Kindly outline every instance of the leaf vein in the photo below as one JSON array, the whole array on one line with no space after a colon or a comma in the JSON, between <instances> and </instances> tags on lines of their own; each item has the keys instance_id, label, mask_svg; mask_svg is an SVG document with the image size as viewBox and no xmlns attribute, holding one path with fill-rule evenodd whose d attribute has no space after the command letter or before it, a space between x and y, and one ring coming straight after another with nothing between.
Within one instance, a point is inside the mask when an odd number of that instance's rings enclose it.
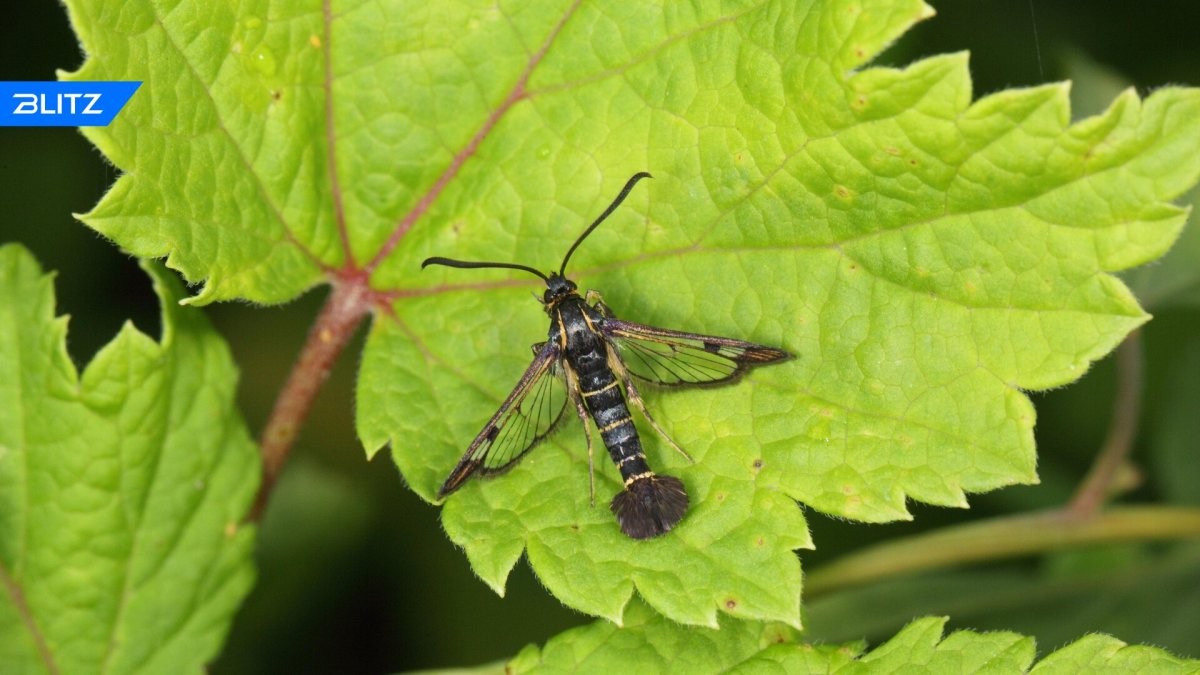
<instances>
[{"instance_id":1,"label":"leaf vein","mask_svg":"<svg viewBox=\"0 0 1200 675\"><path fill-rule=\"evenodd\" d=\"M164 17L159 14L157 5L154 9L154 21L178 56L180 61L205 94L212 107L217 127L229 142L229 146L234 150L236 156L249 176L256 190L279 224L284 234L283 240L292 244L319 269L327 273L332 270L317 255L300 242L287 222L281 210L271 197L261 179L246 155L244 150L225 123L211 89L189 60L176 38L167 28Z\"/></svg>"},{"instance_id":2,"label":"leaf vein","mask_svg":"<svg viewBox=\"0 0 1200 675\"><path fill-rule=\"evenodd\" d=\"M634 56L627 62L587 76L538 89L529 90L528 94L531 98L560 92L577 88L623 74L634 67L647 61L667 48L677 43L702 34L708 30L729 23L734 23L743 17L763 8L767 4L764 0L740 12L720 17L686 32L675 35Z\"/></svg>"},{"instance_id":3,"label":"leaf vein","mask_svg":"<svg viewBox=\"0 0 1200 675\"><path fill-rule=\"evenodd\" d=\"M39 654L48 671L53 675L58 675L59 669L34 616L26 601L20 586L0 560L0 578L24 625L31 635Z\"/></svg>"},{"instance_id":4,"label":"leaf vein","mask_svg":"<svg viewBox=\"0 0 1200 675\"><path fill-rule=\"evenodd\" d=\"M402 217L382 247L365 267L365 271L370 274L386 259L419 218L424 215L469 158L474 155L478 147L513 106L528 97L527 82L532 73L540 63L566 24L581 4L582 0L574 0L564 15L551 31L536 54L531 58L509 93L496 109L491 112L471 139L452 159L449 165L410 211Z\"/></svg>"}]
</instances>

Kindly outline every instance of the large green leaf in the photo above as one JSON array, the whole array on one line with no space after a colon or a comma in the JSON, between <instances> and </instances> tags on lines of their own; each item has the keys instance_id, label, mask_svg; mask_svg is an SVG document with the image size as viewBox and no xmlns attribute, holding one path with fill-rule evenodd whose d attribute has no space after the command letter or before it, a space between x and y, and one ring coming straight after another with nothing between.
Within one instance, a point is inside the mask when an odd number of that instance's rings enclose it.
<instances>
[{"instance_id":1,"label":"large green leaf","mask_svg":"<svg viewBox=\"0 0 1200 675\"><path fill-rule=\"evenodd\" d=\"M881 0L864 4L776 1L668 3L327 1L257 0L238 6L137 0L117 5L68 4L90 58L75 77L147 80L116 126L88 133L127 174L86 220L134 254L160 256L205 287L198 299L286 300L321 279L371 283L378 312L360 369L358 433L371 454L387 443L408 483L426 500L520 374L547 321L527 295L534 279L495 272L417 269L425 255L511 260L549 269L631 173L648 169L656 175L573 258L574 276L630 320L781 345L797 356L733 388L648 396L658 419L699 462L688 466L648 437L652 465L683 477L694 506L677 531L652 542L633 542L620 535L604 506L589 507L582 435L574 421L503 480L471 485L448 500L443 523L485 581L498 590L524 550L545 586L570 606L618 621L633 590L677 621L715 626L718 612L799 622L800 572L791 550L810 544L796 501L866 522L906 518L905 499L965 507L965 494L1034 480L1033 408L1021 391L1073 381L1147 316L1112 273L1162 255L1180 231L1186 212L1167 203L1194 183L1200 166L1200 96L1189 90L1164 88L1143 102L1127 91L1104 114L1071 126L1065 85L1002 92L973 103L965 55L939 56L899 70L862 66L930 10L917 0ZM598 475L598 501L605 504L619 486L611 466Z\"/></svg>"},{"instance_id":2,"label":"large green leaf","mask_svg":"<svg viewBox=\"0 0 1200 675\"><path fill-rule=\"evenodd\" d=\"M1023 673L1131 672L1194 673L1200 669L1200 661L1181 660L1158 648L1130 646L1109 636L1090 635L1058 650L1035 664L1035 640L1014 633L958 631L944 636L945 619L929 618L915 620L886 642L867 652L861 642L839 646L805 644L789 626L724 619L720 630L679 626L653 613L637 602L628 610L628 625L623 629L602 621L564 632L540 648L530 645L508 663L507 673L626 672L633 663L646 672L828 673L920 672L929 673Z\"/></svg>"},{"instance_id":3,"label":"large green leaf","mask_svg":"<svg viewBox=\"0 0 1200 675\"><path fill-rule=\"evenodd\" d=\"M448 501L443 522L452 538L464 546L477 572L498 590L524 548L544 584L568 605L615 619L635 586L653 607L682 622L713 624L714 606L744 616L789 620L798 583L784 549L802 542L784 495L840 516L872 521L907 517L905 498L963 507L964 493L1034 480L1033 409L1020 389L1054 386L1074 379L1146 317L1120 282L1105 273L1150 259L1171 245L1186 212L1164 203L1195 181L1199 106L1195 93L1167 89L1144 103L1128 92L1103 115L1070 127L1065 87L1002 92L970 106L969 82L962 57L933 58L904 70L826 71L813 51L835 61L857 33L895 36L920 12L867 12L837 31L836 10L816 5L792 23L765 6L709 28L661 38L663 47L627 69L621 83L599 78L568 90L575 96L617 99L628 89L654 104L630 108L655 140L689 124L696 132L694 153L683 141L663 140L673 155L648 151L646 163L664 176L582 250L584 285L602 290L617 312L636 321L779 343L798 355L790 364L761 371L739 389L655 396L651 404L699 464L681 467L668 450L654 458L682 476L699 504L680 529L657 542L623 540L604 510L589 508L581 434L569 429L504 479L466 489ZM396 318L374 326L360 379L359 425L368 449L392 441L396 460L414 488L427 498L517 376L545 321L522 293L500 286L451 294L439 285L395 303ZM713 55L711 67L694 75L708 105L653 99L635 76L683 69L695 53ZM733 102L770 77L736 65L761 49L781 64L780 104L756 127L756 114ZM417 250L504 259L468 213L460 232L442 230L445 244ZM553 223L552 235L513 236L528 245L511 258L550 267L578 227ZM617 126L591 152L621 166L637 135ZM572 221L582 224L620 184L622 173L611 171ZM738 133L711 128L726 105ZM462 271L447 271L434 284L472 283ZM613 471L604 470L602 501L618 489ZM729 79L710 83L708 73L721 71L727 58ZM548 97L542 108L551 125L557 97Z\"/></svg>"},{"instance_id":4,"label":"large green leaf","mask_svg":"<svg viewBox=\"0 0 1200 675\"><path fill-rule=\"evenodd\" d=\"M0 662L6 672L196 673L216 655L236 608L251 586L253 529L240 525L258 484L257 454L233 405L237 374L225 345L198 311L179 308L179 285L156 266L146 266L164 303L161 344L127 324L79 376L65 350L66 318L55 318L51 280L24 249L12 244L0 248L0 408Z\"/></svg>"}]
</instances>

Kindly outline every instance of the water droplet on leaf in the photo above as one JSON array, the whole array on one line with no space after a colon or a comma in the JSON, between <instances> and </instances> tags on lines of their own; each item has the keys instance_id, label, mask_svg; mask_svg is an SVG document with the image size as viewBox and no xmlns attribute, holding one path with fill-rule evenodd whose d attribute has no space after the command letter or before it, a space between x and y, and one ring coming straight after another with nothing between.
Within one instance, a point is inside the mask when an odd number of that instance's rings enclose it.
<instances>
[{"instance_id":1,"label":"water droplet on leaf","mask_svg":"<svg viewBox=\"0 0 1200 675\"><path fill-rule=\"evenodd\" d=\"M270 76L275 74L277 66L276 58L271 50L264 46L259 46L250 55L250 60L256 70L266 76Z\"/></svg>"}]
</instances>

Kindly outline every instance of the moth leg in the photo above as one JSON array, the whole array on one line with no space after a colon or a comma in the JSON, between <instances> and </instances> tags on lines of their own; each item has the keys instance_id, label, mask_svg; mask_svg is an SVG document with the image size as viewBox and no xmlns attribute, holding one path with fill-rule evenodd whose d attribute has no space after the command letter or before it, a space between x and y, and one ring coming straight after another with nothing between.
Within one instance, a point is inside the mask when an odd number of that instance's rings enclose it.
<instances>
[{"instance_id":1,"label":"moth leg","mask_svg":"<svg viewBox=\"0 0 1200 675\"><path fill-rule=\"evenodd\" d=\"M587 413L581 401L577 402L577 411L584 425L588 456L589 480L590 507L595 508L595 485L593 444L590 425Z\"/></svg>"},{"instance_id":2,"label":"moth leg","mask_svg":"<svg viewBox=\"0 0 1200 675\"><path fill-rule=\"evenodd\" d=\"M643 416L650 425L671 447L691 463L695 463L695 460L684 450L660 427L647 410L631 378L625 376L624 381L629 399L639 409Z\"/></svg>"},{"instance_id":3,"label":"moth leg","mask_svg":"<svg viewBox=\"0 0 1200 675\"><path fill-rule=\"evenodd\" d=\"M640 412L653 429L676 451L691 463L695 463L694 459L673 440L657 423L649 413L633 381L619 356L616 355L615 350L610 349L609 365L624 385L628 399Z\"/></svg>"},{"instance_id":4,"label":"moth leg","mask_svg":"<svg viewBox=\"0 0 1200 675\"><path fill-rule=\"evenodd\" d=\"M587 411L582 398L579 394L579 386L577 377L570 367L565 367L568 394L575 405L577 413L584 427L588 456L590 504L594 509L595 503L594 453L589 415Z\"/></svg>"},{"instance_id":5,"label":"moth leg","mask_svg":"<svg viewBox=\"0 0 1200 675\"><path fill-rule=\"evenodd\" d=\"M602 300L601 294L595 290L589 289L585 295L585 301L594 307L606 318L611 318L614 316L612 311Z\"/></svg>"}]
</instances>

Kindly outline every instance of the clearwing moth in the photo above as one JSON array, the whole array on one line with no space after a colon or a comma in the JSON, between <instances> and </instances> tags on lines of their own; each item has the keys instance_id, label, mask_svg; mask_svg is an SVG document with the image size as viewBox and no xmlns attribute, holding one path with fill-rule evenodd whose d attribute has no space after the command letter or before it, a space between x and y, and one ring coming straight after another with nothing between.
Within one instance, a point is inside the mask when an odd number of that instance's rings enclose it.
<instances>
[{"instance_id":1,"label":"clearwing moth","mask_svg":"<svg viewBox=\"0 0 1200 675\"><path fill-rule=\"evenodd\" d=\"M595 487L591 423L595 425L625 484L610 505L624 534L640 540L667 533L682 519L689 502L683 483L676 477L657 474L650 469L627 403L637 408L648 424L685 458L692 459L657 424L646 409L634 381L670 386L710 385L732 383L752 367L781 361L791 356L783 350L729 338L682 332L618 320L594 290L581 297L575 283L565 277L566 264L580 243L622 203L638 181L651 175L641 171L630 178L613 202L570 246L557 273L545 274L531 267L513 263L462 261L439 257L427 258L421 266L438 265L460 268L506 268L526 271L542 279L547 287L541 300L550 319L547 341L533 345L534 358L520 380L472 443L439 489L439 499L457 490L473 475L492 476L507 471L556 428L570 402L583 424L587 441L591 496L594 505Z\"/></svg>"}]
</instances>

